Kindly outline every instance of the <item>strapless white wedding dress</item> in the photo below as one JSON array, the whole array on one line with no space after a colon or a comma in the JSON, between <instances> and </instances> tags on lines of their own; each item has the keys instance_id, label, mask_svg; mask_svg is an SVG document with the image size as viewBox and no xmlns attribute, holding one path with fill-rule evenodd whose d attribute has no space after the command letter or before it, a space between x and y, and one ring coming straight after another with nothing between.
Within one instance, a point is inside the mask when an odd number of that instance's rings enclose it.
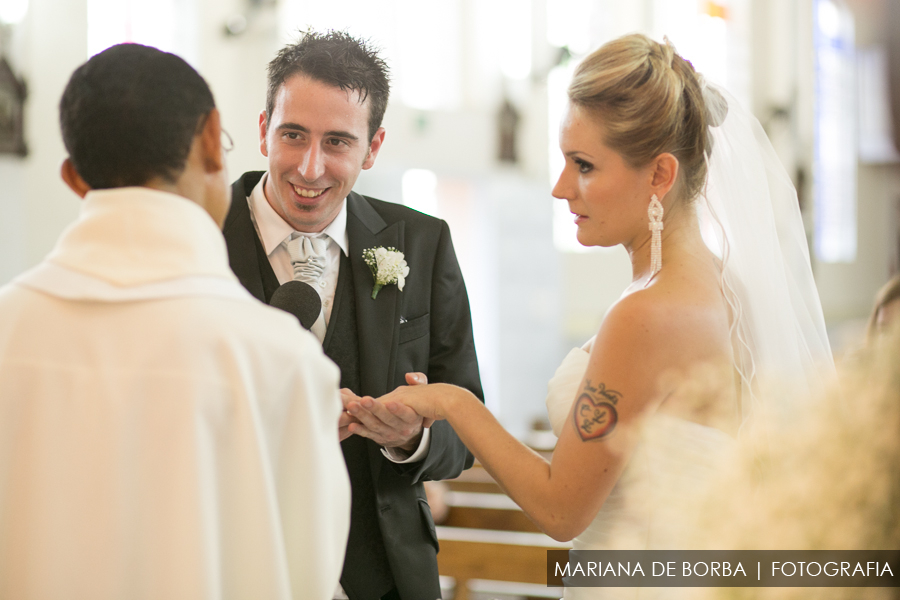
<instances>
[{"instance_id":1,"label":"strapless white wedding dress","mask_svg":"<svg viewBox=\"0 0 900 600\"><path fill-rule=\"evenodd\" d=\"M574 550L642 550L689 549L691 534L682 509L694 494L701 495L733 448L735 440L721 430L656 412L647 419L638 442L623 473L597 515L585 531L572 541ZM570 410L587 367L589 354L580 348L575 348L567 355L548 385L547 408L554 434L560 435L569 418ZM566 588L564 598L569 600L684 598L687 588Z\"/></svg>"}]
</instances>

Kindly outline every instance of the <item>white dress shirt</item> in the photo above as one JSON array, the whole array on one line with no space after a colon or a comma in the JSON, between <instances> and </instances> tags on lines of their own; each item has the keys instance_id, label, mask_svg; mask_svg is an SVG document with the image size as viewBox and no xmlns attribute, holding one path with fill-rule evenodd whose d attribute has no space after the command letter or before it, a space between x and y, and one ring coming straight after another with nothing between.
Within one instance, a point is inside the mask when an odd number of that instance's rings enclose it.
<instances>
[{"instance_id":1,"label":"white dress shirt","mask_svg":"<svg viewBox=\"0 0 900 600\"><path fill-rule=\"evenodd\" d=\"M295 231L271 206L266 198L264 189L269 173L265 173L248 197L251 219L279 283L283 284L293 279L293 269L286 245L294 234L313 236L323 235L327 237L326 266L316 288L322 299L323 315L326 328L330 321L340 268L340 251L349 257L349 240L347 230L347 203L345 198L337 217L319 234L311 234ZM382 448L382 453L391 461L400 464L416 462L423 459L427 455L430 444L430 428L425 428L416 451L407 457L406 453L394 448Z\"/></svg>"}]
</instances>

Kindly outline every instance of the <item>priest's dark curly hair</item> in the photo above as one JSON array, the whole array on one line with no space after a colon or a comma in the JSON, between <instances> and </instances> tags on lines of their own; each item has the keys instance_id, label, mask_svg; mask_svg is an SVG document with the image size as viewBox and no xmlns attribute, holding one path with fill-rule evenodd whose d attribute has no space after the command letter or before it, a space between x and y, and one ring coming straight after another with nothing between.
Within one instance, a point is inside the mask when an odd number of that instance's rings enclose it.
<instances>
[{"instance_id":1,"label":"priest's dark curly hair","mask_svg":"<svg viewBox=\"0 0 900 600\"><path fill-rule=\"evenodd\" d=\"M63 141L73 165L84 181L93 189L140 186L157 177L173 183L183 171L194 138L215 106L213 96L205 80L186 62L176 55L138 44L119 44L95 55L73 73L63 93L59 108Z\"/></svg>"}]
</instances>

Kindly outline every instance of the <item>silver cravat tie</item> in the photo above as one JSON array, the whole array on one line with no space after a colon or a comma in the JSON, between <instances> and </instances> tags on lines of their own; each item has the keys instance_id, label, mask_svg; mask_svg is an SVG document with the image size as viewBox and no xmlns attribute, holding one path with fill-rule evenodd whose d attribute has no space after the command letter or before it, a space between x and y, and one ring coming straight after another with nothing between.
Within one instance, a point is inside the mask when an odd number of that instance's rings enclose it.
<instances>
[{"instance_id":1,"label":"silver cravat tie","mask_svg":"<svg viewBox=\"0 0 900 600\"><path fill-rule=\"evenodd\" d=\"M293 279L318 287L318 281L324 272L326 261L327 239L322 237L313 237L295 234L293 238L287 243L287 248L290 255L293 271Z\"/></svg>"},{"instance_id":2,"label":"silver cravat tie","mask_svg":"<svg viewBox=\"0 0 900 600\"><path fill-rule=\"evenodd\" d=\"M324 285L322 278L326 264L326 255L328 240L326 236L307 236L294 233L292 238L287 242L286 246L290 256L293 270L293 279L309 284L318 292L321 298ZM324 340L326 325L324 319L324 313L322 311L310 330L320 341Z\"/></svg>"}]
</instances>

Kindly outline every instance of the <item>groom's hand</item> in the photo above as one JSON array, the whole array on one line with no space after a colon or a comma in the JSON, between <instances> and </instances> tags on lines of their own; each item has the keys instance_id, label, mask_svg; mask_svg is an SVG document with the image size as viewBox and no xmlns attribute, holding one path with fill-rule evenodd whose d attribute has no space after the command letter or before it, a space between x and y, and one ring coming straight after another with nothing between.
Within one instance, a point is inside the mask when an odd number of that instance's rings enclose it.
<instances>
[{"instance_id":1,"label":"groom's hand","mask_svg":"<svg viewBox=\"0 0 900 600\"><path fill-rule=\"evenodd\" d=\"M370 439L381 446L398 448L409 453L414 452L419 445L423 430L423 419L410 408L395 402L384 404L370 397L361 398L349 390L343 389L341 395L345 410L339 424L342 440L352 433Z\"/></svg>"},{"instance_id":2,"label":"groom's hand","mask_svg":"<svg viewBox=\"0 0 900 600\"><path fill-rule=\"evenodd\" d=\"M339 440L342 441L348 438L353 433L349 431L349 425L353 423L359 424L361 422L347 411L347 407L350 402L357 402L362 399L348 388L342 388L340 391L341 400L344 408L339 418Z\"/></svg>"}]
</instances>

